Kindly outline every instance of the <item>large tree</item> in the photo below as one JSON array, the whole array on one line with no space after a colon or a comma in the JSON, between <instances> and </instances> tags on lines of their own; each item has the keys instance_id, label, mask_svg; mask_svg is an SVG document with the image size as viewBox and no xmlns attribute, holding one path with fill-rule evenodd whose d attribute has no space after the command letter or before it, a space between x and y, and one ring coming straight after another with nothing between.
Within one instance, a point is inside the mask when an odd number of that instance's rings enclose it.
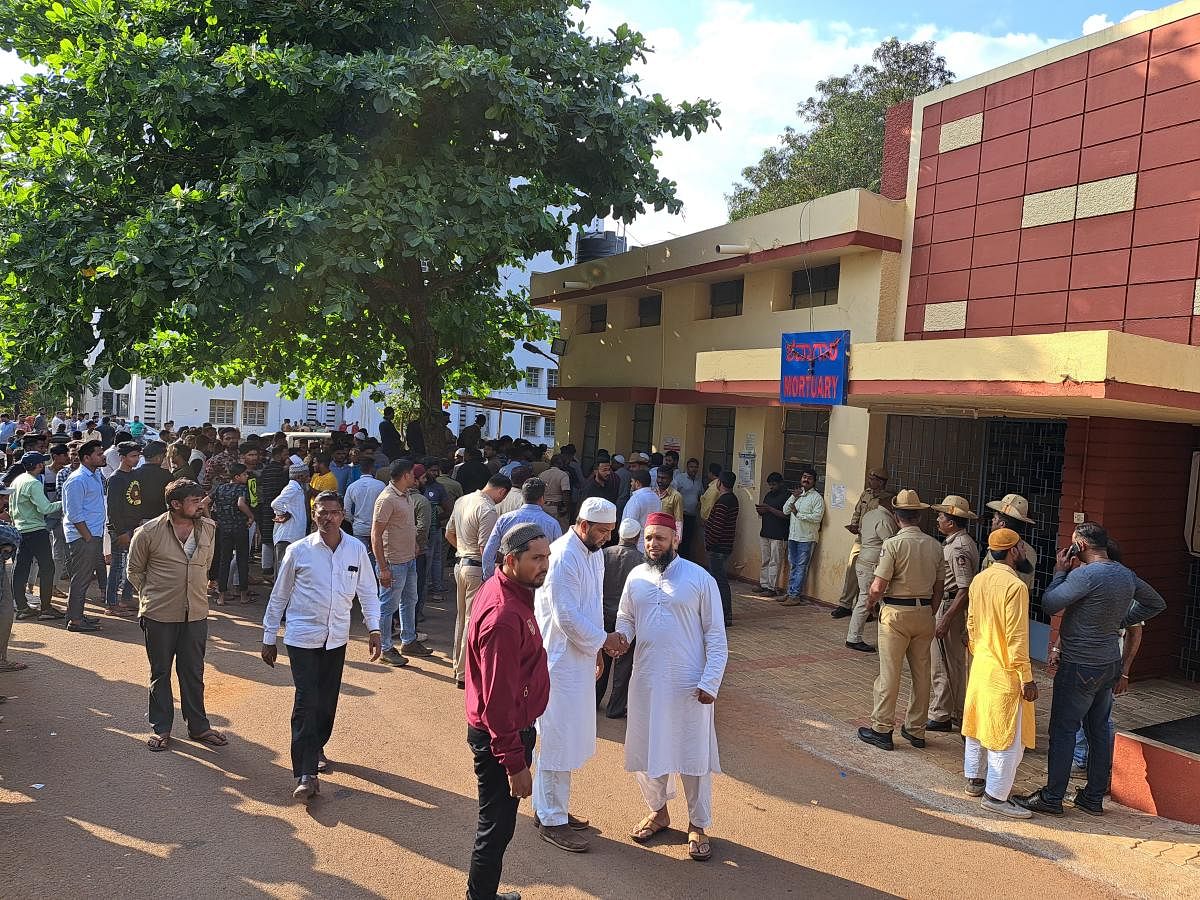
<instances>
[{"instance_id":1,"label":"large tree","mask_svg":"<svg viewBox=\"0 0 1200 900\"><path fill-rule=\"evenodd\" d=\"M884 115L888 107L949 83L954 77L932 42L905 43L891 37L873 51L873 64L854 66L849 74L831 77L817 83L817 93L798 106L801 129L789 127L776 145L764 151L758 163L742 170L743 182L735 183L726 198L731 218L739 219L855 187L879 191L883 156Z\"/></svg>"},{"instance_id":2,"label":"large tree","mask_svg":"<svg viewBox=\"0 0 1200 900\"><path fill-rule=\"evenodd\" d=\"M51 379L74 384L97 346L96 368L118 384L133 370L152 378L194 377L209 383L272 381L330 399L345 397L387 373L419 388L425 435L441 436L440 402L458 388L479 392L517 378L508 356L513 339L544 337L549 321L532 309L526 292L504 290L497 271L547 250L564 262L571 225L600 215L629 220L648 207L678 209L674 185L656 170L656 140L704 131L718 113L710 101L672 103L641 93L630 67L647 52L642 36L623 26L598 39L577 24L582 0L391 0L134 0L0 0L0 42L38 70L0 93L0 365L9 370L30 353L52 362Z\"/></svg>"}]
</instances>

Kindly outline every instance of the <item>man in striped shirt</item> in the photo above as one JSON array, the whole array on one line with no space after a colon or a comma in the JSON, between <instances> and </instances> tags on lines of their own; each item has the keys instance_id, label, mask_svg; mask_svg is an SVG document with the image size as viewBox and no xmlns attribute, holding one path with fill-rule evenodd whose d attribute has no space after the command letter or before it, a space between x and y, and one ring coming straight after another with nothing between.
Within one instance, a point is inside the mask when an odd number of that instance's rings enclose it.
<instances>
[{"instance_id":1,"label":"man in striped shirt","mask_svg":"<svg viewBox=\"0 0 1200 900\"><path fill-rule=\"evenodd\" d=\"M732 471L723 471L717 477L717 496L705 524L705 547L709 562L709 571L717 583L721 598L726 628L733 624L732 614L731 591L726 570L736 539L736 526L740 503L733 491L737 479Z\"/></svg>"}]
</instances>

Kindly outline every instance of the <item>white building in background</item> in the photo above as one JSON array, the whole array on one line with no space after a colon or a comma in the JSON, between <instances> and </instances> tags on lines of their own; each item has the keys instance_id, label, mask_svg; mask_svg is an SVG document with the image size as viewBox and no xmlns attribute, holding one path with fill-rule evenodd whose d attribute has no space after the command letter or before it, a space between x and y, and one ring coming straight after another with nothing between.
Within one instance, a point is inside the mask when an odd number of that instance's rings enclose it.
<instances>
[{"instance_id":1,"label":"white building in background","mask_svg":"<svg viewBox=\"0 0 1200 900\"><path fill-rule=\"evenodd\" d=\"M188 380L156 386L135 374L127 386L114 391L104 378L96 391L82 396L80 411L133 419L134 414L155 428L170 420L177 426L197 426L207 422L219 427L233 424L248 433L277 432L286 418L292 422L316 422L323 429L336 429L342 422L358 424L376 438L384 404L371 402L370 395L384 385L366 385L348 403L333 403L309 399L302 394L296 401L280 397L278 384L257 384L247 381L239 385L213 388ZM462 398L448 405L451 429L457 434L481 413L488 417L484 433L489 439L505 435L526 438L535 444L556 445L555 402L548 399L548 389L558 387L558 367L548 342L535 342L541 354L525 349L522 342L516 342L510 355L521 377L514 387L493 392L484 398ZM530 271L552 269L557 265L550 254L541 254L524 267L509 269L502 273L503 286L509 289L527 288ZM611 237L603 232L603 220L597 220L601 240Z\"/></svg>"},{"instance_id":2,"label":"white building in background","mask_svg":"<svg viewBox=\"0 0 1200 900\"><path fill-rule=\"evenodd\" d=\"M377 435L382 407L372 403L369 397L375 386L366 387L348 403L340 404L308 399L303 393L297 400L283 399L276 384L258 384L248 381L238 385L211 388L189 380L156 385L135 374L124 388L114 391L104 378L97 390L82 396L80 410L88 414L114 415L129 419L136 415L154 428L170 420L177 426L196 426L208 422L216 426L234 425L250 433L277 431L285 418L293 422L316 422L323 428L335 428L343 422L357 423Z\"/></svg>"}]
</instances>

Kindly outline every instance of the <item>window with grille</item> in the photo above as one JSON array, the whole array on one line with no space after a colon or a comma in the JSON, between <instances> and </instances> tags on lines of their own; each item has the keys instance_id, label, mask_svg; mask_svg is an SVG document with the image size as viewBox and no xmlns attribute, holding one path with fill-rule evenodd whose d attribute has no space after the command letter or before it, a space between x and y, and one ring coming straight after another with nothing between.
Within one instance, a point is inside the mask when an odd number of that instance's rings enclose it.
<instances>
[{"instance_id":1,"label":"window with grille","mask_svg":"<svg viewBox=\"0 0 1200 900\"><path fill-rule=\"evenodd\" d=\"M638 298L638 305L639 327L649 327L661 325L661 294L654 294Z\"/></svg>"},{"instance_id":2,"label":"window with grille","mask_svg":"<svg viewBox=\"0 0 1200 900\"><path fill-rule=\"evenodd\" d=\"M598 441L601 412L601 404L597 402L588 402L585 408L584 431L580 460L581 466L585 472L590 471L595 459L598 448Z\"/></svg>"},{"instance_id":3,"label":"window with grille","mask_svg":"<svg viewBox=\"0 0 1200 900\"><path fill-rule=\"evenodd\" d=\"M649 453L651 449L654 418L654 404L635 404L634 408L633 431L631 450Z\"/></svg>"},{"instance_id":4,"label":"window with grille","mask_svg":"<svg viewBox=\"0 0 1200 900\"><path fill-rule=\"evenodd\" d=\"M830 417L830 412L815 410L786 410L784 423L782 473L787 484L792 485L799 484L801 471L810 467L817 471L819 483L823 483L826 471L827 451Z\"/></svg>"},{"instance_id":5,"label":"window with grille","mask_svg":"<svg viewBox=\"0 0 1200 900\"><path fill-rule=\"evenodd\" d=\"M236 425L236 410L237 404L236 400L216 399L209 399L209 421L215 426Z\"/></svg>"},{"instance_id":6,"label":"window with grille","mask_svg":"<svg viewBox=\"0 0 1200 900\"><path fill-rule=\"evenodd\" d=\"M711 463L719 463L724 471L732 470L735 418L735 407L714 407L706 409L704 436L703 468L706 472Z\"/></svg>"},{"instance_id":7,"label":"window with grille","mask_svg":"<svg viewBox=\"0 0 1200 900\"><path fill-rule=\"evenodd\" d=\"M840 273L840 263L826 266L793 271L791 290L792 309L806 309L837 304Z\"/></svg>"},{"instance_id":8,"label":"window with grille","mask_svg":"<svg viewBox=\"0 0 1200 900\"><path fill-rule=\"evenodd\" d=\"M101 406L103 414L121 417L128 417L129 413L129 394L109 391L103 391L101 399Z\"/></svg>"},{"instance_id":9,"label":"window with grille","mask_svg":"<svg viewBox=\"0 0 1200 900\"><path fill-rule=\"evenodd\" d=\"M541 369L537 367L530 367L525 370L525 383L528 388L535 389L540 388L541 382Z\"/></svg>"},{"instance_id":10,"label":"window with grille","mask_svg":"<svg viewBox=\"0 0 1200 900\"><path fill-rule=\"evenodd\" d=\"M543 419L543 437L551 438L555 438L555 419L551 417L547 417Z\"/></svg>"},{"instance_id":11,"label":"window with grille","mask_svg":"<svg viewBox=\"0 0 1200 900\"><path fill-rule=\"evenodd\" d=\"M547 388L555 388L559 386L559 369L547 369Z\"/></svg>"},{"instance_id":12,"label":"window with grille","mask_svg":"<svg viewBox=\"0 0 1200 900\"><path fill-rule=\"evenodd\" d=\"M605 333L607 326L607 303L593 304L589 306L589 333Z\"/></svg>"},{"instance_id":13,"label":"window with grille","mask_svg":"<svg viewBox=\"0 0 1200 900\"><path fill-rule=\"evenodd\" d=\"M538 416L522 416L522 436L527 438L538 437Z\"/></svg>"},{"instance_id":14,"label":"window with grille","mask_svg":"<svg viewBox=\"0 0 1200 900\"><path fill-rule=\"evenodd\" d=\"M743 278L715 283L710 286L710 315L712 319L742 315L744 282Z\"/></svg>"},{"instance_id":15,"label":"window with grille","mask_svg":"<svg viewBox=\"0 0 1200 900\"><path fill-rule=\"evenodd\" d=\"M264 401L243 401L243 413L242 424L246 426L251 426L262 427L266 425L267 414L268 410L268 402Z\"/></svg>"}]
</instances>

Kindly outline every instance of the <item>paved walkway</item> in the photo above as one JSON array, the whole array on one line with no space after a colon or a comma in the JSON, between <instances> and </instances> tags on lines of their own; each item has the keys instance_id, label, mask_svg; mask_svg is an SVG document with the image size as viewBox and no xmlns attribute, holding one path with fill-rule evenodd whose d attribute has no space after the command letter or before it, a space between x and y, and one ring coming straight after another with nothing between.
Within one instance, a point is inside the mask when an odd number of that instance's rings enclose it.
<instances>
[{"instance_id":1,"label":"paved walkway","mask_svg":"<svg viewBox=\"0 0 1200 900\"><path fill-rule=\"evenodd\" d=\"M1166 885L1189 884L1194 896L1200 895L1200 827L1151 816L1106 801L1106 815L1102 820L1069 811L1065 819L1001 820L979 810L977 801L967 798L962 789L962 739L956 734L928 734L926 750L916 750L899 737L898 717L895 752L882 752L859 741L856 728L869 724L873 681L878 673L878 657L845 648L846 619L832 619L829 608L815 603L789 609L750 593L751 585L735 584L735 627L729 631L731 658L725 685L761 699L794 743L829 760L832 778L849 771L875 776L940 812L950 814L989 830L1011 834L1050 856L1063 859L1129 892L1150 889L1158 878ZM1175 679L1139 680L1126 696L1117 699L1113 717L1119 729L1200 713L1200 686ZM1037 703L1037 749L1027 752L1019 770L1016 791L1029 792L1045 784L1047 735L1051 681L1041 664L1034 664L1042 699ZM911 688L906 671L896 710L901 718ZM875 644L875 624L870 624L865 638Z\"/></svg>"}]
</instances>

